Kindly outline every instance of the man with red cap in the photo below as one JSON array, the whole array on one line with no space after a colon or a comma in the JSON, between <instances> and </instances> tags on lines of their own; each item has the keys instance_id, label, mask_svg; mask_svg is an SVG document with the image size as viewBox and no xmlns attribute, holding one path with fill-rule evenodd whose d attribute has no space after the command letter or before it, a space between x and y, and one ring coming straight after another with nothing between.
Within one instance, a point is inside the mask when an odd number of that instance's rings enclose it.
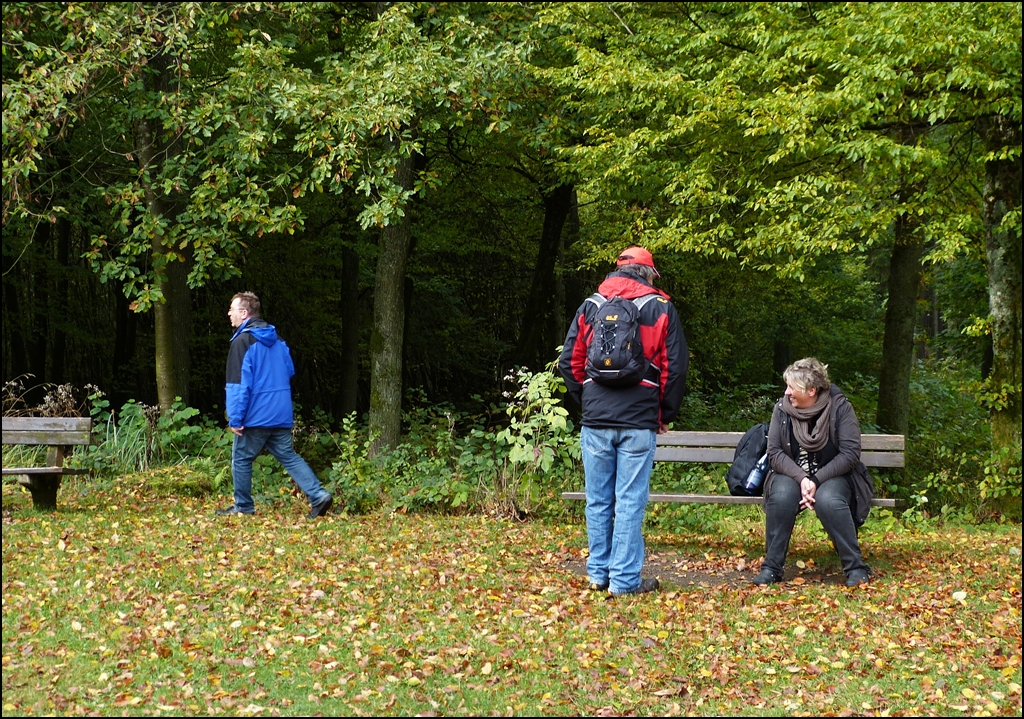
<instances>
[{"instance_id":1,"label":"man with red cap","mask_svg":"<svg viewBox=\"0 0 1024 719\"><path fill-rule=\"evenodd\" d=\"M581 441L586 483L586 514L589 549L587 569L592 589L617 596L656 591L661 583L655 578L641 578L645 545L641 529L647 503L657 435L668 430L668 425L677 415L684 394L688 360L687 343L676 311L667 294L653 287L653 280L660 277L649 250L631 246L618 255L617 267L581 305L568 332L558 366L572 398L582 406Z\"/></svg>"}]
</instances>

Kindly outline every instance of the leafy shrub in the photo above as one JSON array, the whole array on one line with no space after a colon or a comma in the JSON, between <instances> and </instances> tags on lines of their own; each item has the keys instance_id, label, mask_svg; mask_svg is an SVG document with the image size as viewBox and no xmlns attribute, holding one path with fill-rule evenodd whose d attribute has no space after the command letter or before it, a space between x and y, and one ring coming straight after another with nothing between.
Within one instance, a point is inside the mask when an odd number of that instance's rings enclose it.
<instances>
[{"instance_id":1,"label":"leafy shrub","mask_svg":"<svg viewBox=\"0 0 1024 719\"><path fill-rule=\"evenodd\" d=\"M712 393L691 392L685 396L678 416L670 428L681 431L743 431L758 423L770 419L775 401L782 395L782 389L769 383L757 385L736 385L728 390Z\"/></svg>"},{"instance_id":2,"label":"leafy shrub","mask_svg":"<svg viewBox=\"0 0 1024 719\"><path fill-rule=\"evenodd\" d=\"M912 374L911 387L910 426L907 439L907 471L911 496L924 496L931 510L923 510L925 514L949 513L954 507L968 517L976 516L983 499L980 489L985 473L984 467L991 450L991 435L988 413L967 389L974 378L961 368L951 363L918 364Z\"/></svg>"},{"instance_id":3,"label":"leafy shrub","mask_svg":"<svg viewBox=\"0 0 1024 719\"><path fill-rule=\"evenodd\" d=\"M377 468L369 458L371 439L365 431L360 428L353 413L342 420L342 426L336 444L338 451L338 457L324 475L324 482L339 504L343 503L346 510L359 513L367 512L380 505L384 500L381 483L377 472Z\"/></svg>"},{"instance_id":4,"label":"leafy shrub","mask_svg":"<svg viewBox=\"0 0 1024 719\"><path fill-rule=\"evenodd\" d=\"M200 419L196 422L199 412L177 400L168 412L161 413L157 407L129 401L116 414L109 411L109 403L97 389L90 397L95 432L101 435L101 441L75 454L74 463L102 475L118 476L145 471L153 467L184 464L196 459L206 458L226 463L230 461L231 434L211 419Z\"/></svg>"},{"instance_id":5,"label":"leafy shrub","mask_svg":"<svg viewBox=\"0 0 1024 719\"><path fill-rule=\"evenodd\" d=\"M337 446L339 456L325 475L330 489L349 511L362 512L383 505L397 511L467 511L478 507L502 515L521 518L535 511L544 496L551 496L573 477L578 477L579 444L570 421L555 395L564 391L564 382L550 369L536 374L521 370L514 376L519 386L504 411L510 421L505 428L487 428L483 416L461 415L448 406L414 407L403 417L408 428L403 442L392 451L373 459L369 458L370 438L351 417L344 419Z\"/></svg>"}]
</instances>

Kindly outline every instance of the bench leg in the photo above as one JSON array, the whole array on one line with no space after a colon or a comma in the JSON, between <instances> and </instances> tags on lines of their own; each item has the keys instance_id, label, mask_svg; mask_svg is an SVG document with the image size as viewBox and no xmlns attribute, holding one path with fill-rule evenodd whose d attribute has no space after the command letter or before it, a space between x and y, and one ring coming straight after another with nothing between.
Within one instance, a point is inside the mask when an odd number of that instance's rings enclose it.
<instances>
[{"instance_id":1,"label":"bench leg","mask_svg":"<svg viewBox=\"0 0 1024 719\"><path fill-rule=\"evenodd\" d=\"M29 490L32 496L34 509L38 511L55 511L57 506L57 494L62 478L61 474L47 474L43 475L25 475L19 482Z\"/></svg>"}]
</instances>

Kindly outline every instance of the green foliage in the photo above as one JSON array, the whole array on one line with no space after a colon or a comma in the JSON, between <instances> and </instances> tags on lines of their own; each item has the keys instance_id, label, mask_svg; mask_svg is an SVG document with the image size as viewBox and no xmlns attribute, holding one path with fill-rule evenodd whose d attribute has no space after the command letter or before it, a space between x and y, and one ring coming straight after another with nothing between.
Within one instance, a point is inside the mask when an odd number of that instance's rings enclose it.
<instances>
[{"instance_id":1,"label":"green foliage","mask_svg":"<svg viewBox=\"0 0 1024 719\"><path fill-rule=\"evenodd\" d=\"M566 392L564 381L556 372L554 363L545 370L534 374L524 369L516 372L518 388L506 410L510 420L509 426L495 435L496 446L508 451L494 477L494 484L487 503L500 514L518 517L531 513L543 489L557 488L577 474L577 465L581 458L579 441L559 396Z\"/></svg>"},{"instance_id":2,"label":"green foliage","mask_svg":"<svg viewBox=\"0 0 1024 719\"><path fill-rule=\"evenodd\" d=\"M828 360L844 390L863 380L864 392L852 397L865 429L872 426L871 381L879 366L888 256L896 220L911 218L947 328L927 349L981 366L991 326L981 212L985 162L1020 158L1020 3L897 4L635 3L464 4L124 3L11 3L4 7L4 371L24 364L112 387L117 401L96 397L92 413L108 439L93 459L98 471L117 472L205 458L224 462L230 438L180 404L163 417L148 416L152 365L138 357L154 347L154 321L128 314L172 297L169 271L182 268L194 292L174 309L192 314L192 404L212 416L222 399L222 301L237 289L257 289L296 354L296 395L306 406L327 405L339 392L341 248L360 256L354 317L371 317L376 229L408 215L414 227L404 383L427 388L427 401L477 412L476 393L496 400L523 322L550 188L572 185L577 195L554 260L557 289L544 334L557 335L591 279L626 241L653 248L691 343L690 395L677 428L741 430L768 414L778 361L812 354ZM552 395L516 398L527 413L494 422L446 408L409 412L406 447L370 464L360 436L341 449L325 415L301 421L294 439L313 467L353 490L353 506L458 511L487 505L517 517L577 475L571 430L555 412ZM919 386L928 399L910 436L907 483L933 507L1003 495L1015 464L1012 445L991 461L982 435L985 415ZM995 388L961 386L997 410L1019 399L1019 379ZM257 478L272 497L291 490L284 474L260 459ZM394 183L396 162L417 159L412 189ZM995 116L1014 131L996 143L980 129ZM1019 238L1020 208L1009 207L999 230ZM369 370L365 350L358 371L363 405ZM85 260L112 286L99 288Z\"/></svg>"},{"instance_id":3,"label":"green foliage","mask_svg":"<svg viewBox=\"0 0 1024 719\"><path fill-rule=\"evenodd\" d=\"M500 429L485 427L480 418L458 413L449 407L416 408L405 414L407 430L402 444L375 460L369 458L370 439L351 417L345 418L336 445L341 456L326 474L328 485L349 511L364 512L383 505L400 512L431 510L463 512L474 509L522 519L535 512L544 504L556 498L562 487L579 478L579 443L556 394L564 392L564 382L549 369L536 374L520 369L515 376L518 386L505 410L510 425Z\"/></svg>"},{"instance_id":4,"label":"green foliage","mask_svg":"<svg viewBox=\"0 0 1024 719\"><path fill-rule=\"evenodd\" d=\"M158 408L131 401L125 404L115 415L107 410L108 403L98 391L91 396L94 421L94 431L101 435L101 441L76 452L73 458L74 465L93 470L99 476L116 476L148 471L152 468L187 463L195 459L208 459L227 463L230 456L231 436L220 426L211 420L201 420L197 423L188 422L199 415L198 410L183 405L179 399L168 412L161 413Z\"/></svg>"},{"instance_id":5,"label":"green foliage","mask_svg":"<svg viewBox=\"0 0 1024 719\"><path fill-rule=\"evenodd\" d=\"M740 385L728 387L716 392L690 392L684 398L680 412L670 429L684 431L745 431L755 424L770 420L774 404L782 395L782 389L772 384Z\"/></svg>"},{"instance_id":6,"label":"green foliage","mask_svg":"<svg viewBox=\"0 0 1024 719\"><path fill-rule=\"evenodd\" d=\"M979 486L980 497L987 500L994 500L1003 504L1010 504L1015 500L1019 507L1022 494L1022 454L1020 442L1014 447L1001 447L991 454L984 465L984 477Z\"/></svg>"},{"instance_id":7,"label":"green foliage","mask_svg":"<svg viewBox=\"0 0 1024 719\"><path fill-rule=\"evenodd\" d=\"M987 412L971 389L976 383L971 373L951 363L935 363L928 366L918 366L912 376L910 430L907 440L907 473L911 480L911 499L922 505L921 497L926 498L926 505L921 510L933 514L946 514L955 510L970 518L982 516L987 459L991 453L991 435Z\"/></svg>"},{"instance_id":8,"label":"green foliage","mask_svg":"<svg viewBox=\"0 0 1024 719\"><path fill-rule=\"evenodd\" d=\"M338 457L324 476L324 483L336 498L337 503L344 506L346 511L357 513L365 513L379 506L384 500L374 463L368 458L372 440L359 426L353 414L343 418L337 440Z\"/></svg>"}]
</instances>

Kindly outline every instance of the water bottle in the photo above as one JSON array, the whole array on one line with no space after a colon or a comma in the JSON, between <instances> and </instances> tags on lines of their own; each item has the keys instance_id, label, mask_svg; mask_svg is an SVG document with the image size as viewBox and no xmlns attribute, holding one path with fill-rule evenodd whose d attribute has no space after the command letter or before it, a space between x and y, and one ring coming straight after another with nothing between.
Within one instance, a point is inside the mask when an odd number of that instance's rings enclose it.
<instances>
[{"instance_id":1,"label":"water bottle","mask_svg":"<svg viewBox=\"0 0 1024 719\"><path fill-rule=\"evenodd\" d=\"M755 464L748 475L744 483L744 488L748 494L752 496L760 494L760 489L768 470L768 457L765 453Z\"/></svg>"}]
</instances>

